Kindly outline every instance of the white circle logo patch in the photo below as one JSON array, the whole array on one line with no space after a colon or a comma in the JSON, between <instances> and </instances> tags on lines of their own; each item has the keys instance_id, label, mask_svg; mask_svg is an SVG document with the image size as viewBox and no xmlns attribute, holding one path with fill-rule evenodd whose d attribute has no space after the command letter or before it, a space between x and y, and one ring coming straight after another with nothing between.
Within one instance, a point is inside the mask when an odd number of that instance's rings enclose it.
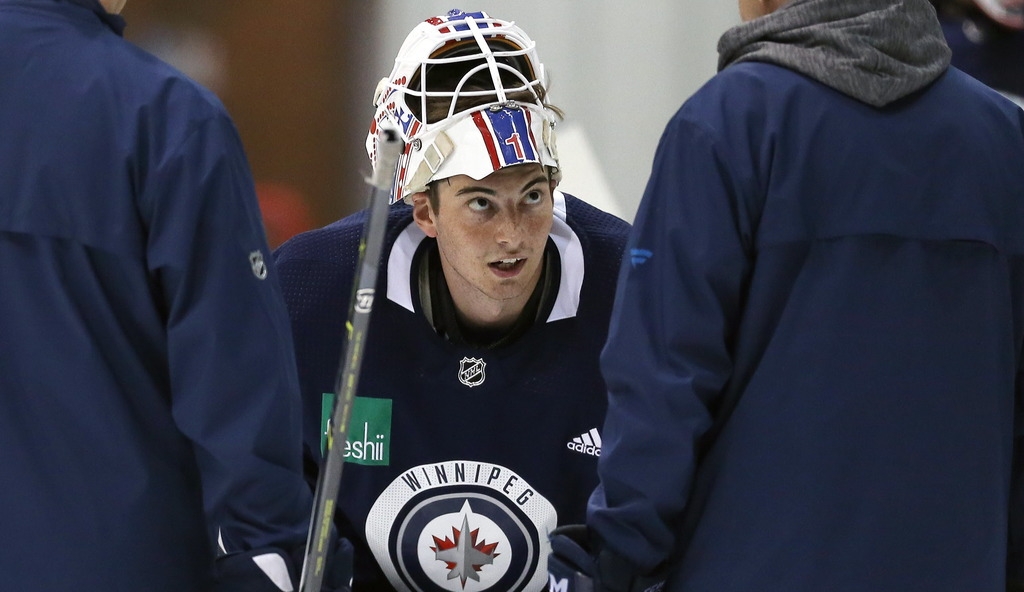
<instances>
[{"instance_id":1,"label":"white circle logo patch","mask_svg":"<svg viewBox=\"0 0 1024 592\"><path fill-rule=\"evenodd\" d=\"M507 592L542 589L547 580L546 558L549 552L548 533L557 525L557 515L552 505L517 474L502 466L474 461L447 461L412 468L401 475L377 498L366 519L367 541L377 561L393 586L400 590L414 590L418 592Z\"/></svg>"}]
</instances>

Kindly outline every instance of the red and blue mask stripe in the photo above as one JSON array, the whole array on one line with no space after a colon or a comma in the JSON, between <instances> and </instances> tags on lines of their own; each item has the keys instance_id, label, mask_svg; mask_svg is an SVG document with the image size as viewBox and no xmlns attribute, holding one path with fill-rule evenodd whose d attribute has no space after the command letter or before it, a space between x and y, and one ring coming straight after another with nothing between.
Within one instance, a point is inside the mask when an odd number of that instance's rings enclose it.
<instances>
[{"instance_id":1,"label":"red and blue mask stripe","mask_svg":"<svg viewBox=\"0 0 1024 592\"><path fill-rule=\"evenodd\" d=\"M486 109L473 113L472 118L482 136L490 157L494 170L518 164L540 161L536 149L536 143L530 127L531 115L526 109L516 108L503 108L497 111Z\"/></svg>"}]
</instances>

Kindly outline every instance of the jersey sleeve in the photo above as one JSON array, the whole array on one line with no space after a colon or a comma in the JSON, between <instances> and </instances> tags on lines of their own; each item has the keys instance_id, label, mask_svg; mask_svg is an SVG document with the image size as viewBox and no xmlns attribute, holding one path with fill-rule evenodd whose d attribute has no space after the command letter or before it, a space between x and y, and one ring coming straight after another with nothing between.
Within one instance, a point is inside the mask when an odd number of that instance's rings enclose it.
<instances>
[{"instance_id":1,"label":"jersey sleeve","mask_svg":"<svg viewBox=\"0 0 1024 592\"><path fill-rule=\"evenodd\" d=\"M237 133L226 114L207 118L181 134L182 139L164 154L154 151L149 169L141 181L140 212L148 228L147 258L156 294L165 306L171 405L176 424L192 443L201 474L203 501L212 533L226 552L304 543L312 494L301 475L300 402L288 319L259 214L252 177Z\"/></svg>"},{"instance_id":2,"label":"jersey sleeve","mask_svg":"<svg viewBox=\"0 0 1024 592\"><path fill-rule=\"evenodd\" d=\"M685 509L696 467L700 439L712 427L712 409L733 371L730 344L737 325L744 284L751 268L752 214L740 198L742 185L751 181L732 171L733 162L710 131L677 114L661 138L650 179L636 217L620 273L608 340L600 360L610 396L599 469L601 483L590 500L587 520L605 546L645 573L667 558L674 545L673 525Z\"/></svg>"}]
</instances>

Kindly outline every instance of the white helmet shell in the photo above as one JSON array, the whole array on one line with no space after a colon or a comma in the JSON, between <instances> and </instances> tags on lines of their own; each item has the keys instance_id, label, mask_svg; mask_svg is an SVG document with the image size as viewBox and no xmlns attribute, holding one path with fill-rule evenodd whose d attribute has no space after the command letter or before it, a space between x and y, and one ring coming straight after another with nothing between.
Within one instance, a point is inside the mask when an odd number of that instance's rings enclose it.
<instances>
[{"instance_id":1,"label":"white helmet shell","mask_svg":"<svg viewBox=\"0 0 1024 592\"><path fill-rule=\"evenodd\" d=\"M537 56L535 44L515 23L491 18L484 12L468 13L454 9L445 15L431 18L417 26L407 37L398 53L393 71L378 84L374 99L375 113L367 138L366 147L372 164L376 167L379 122L391 120L407 145L398 164L391 203L426 189L430 182L462 173L478 180L501 168L526 163L537 163L551 168L557 181L558 163L554 132L556 114L544 105L545 82L543 67ZM456 102L467 97L480 97L478 105L456 113ZM432 109L448 104L446 116L430 120L427 101ZM438 64L457 67L444 69L450 76L429 78ZM453 70L462 78L450 77Z\"/></svg>"}]
</instances>

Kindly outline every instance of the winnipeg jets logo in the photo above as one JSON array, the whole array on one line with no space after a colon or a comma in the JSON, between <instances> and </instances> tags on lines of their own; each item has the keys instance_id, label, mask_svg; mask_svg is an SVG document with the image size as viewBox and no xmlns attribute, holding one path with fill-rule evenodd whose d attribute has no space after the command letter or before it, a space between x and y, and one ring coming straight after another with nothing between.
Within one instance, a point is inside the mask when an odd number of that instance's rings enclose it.
<instances>
[{"instance_id":1,"label":"winnipeg jets logo","mask_svg":"<svg viewBox=\"0 0 1024 592\"><path fill-rule=\"evenodd\" d=\"M469 519L470 508L467 500L463 508L461 528L452 527L452 538L446 537L442 540L436 536L432 536L434 543L429 549L434 552L436 560L444 562L448 570L447 580L459 579L464 590L468 579L480 582L479 572L486 566L492 565L499 555L496 551L499 542L488 543L484 540L478 541L480 528L470 530Z\"/></svg>"},{"instance_id":2,"label":"winnipeg jets logo","mask_svg":"<svg viewBox=\"0 0 1024 592\"><path fill-rule=\"evenodd\" d=\"M268 269L262 253L262 252L258 250L256 251L252 251L249 255L249 261L253 272L256 277L261 280L265 280L268 274Z\"/></svg>"},{"instance_id":3,"label":"winnipeg jets logo","mask_svg":"<svg viewBox=\"0 0 1024 592\"><path fill-rule=\"evenodd\" d=\"M460 362L460 368L458 376L461 383L469 387L474 387L483 383L485 379L485 369L486 363L481 359L465 357Z\"/></svg>"},{"instance_id":4,"label":"winnipeg jets logo","mask_svg":"<svg viewBox=\"0 0 1024 592\"><path fill-rule=\"evenodd\" d=\"M541 590L547 581L547 557L550 551L547 535L557 524L557 515L550 501L520 475L501 465L471 460L451 460L406 468L380 493L365 519L366 542L394 589L421 592L523 592Z\"/></svg>"}]
</instances>

